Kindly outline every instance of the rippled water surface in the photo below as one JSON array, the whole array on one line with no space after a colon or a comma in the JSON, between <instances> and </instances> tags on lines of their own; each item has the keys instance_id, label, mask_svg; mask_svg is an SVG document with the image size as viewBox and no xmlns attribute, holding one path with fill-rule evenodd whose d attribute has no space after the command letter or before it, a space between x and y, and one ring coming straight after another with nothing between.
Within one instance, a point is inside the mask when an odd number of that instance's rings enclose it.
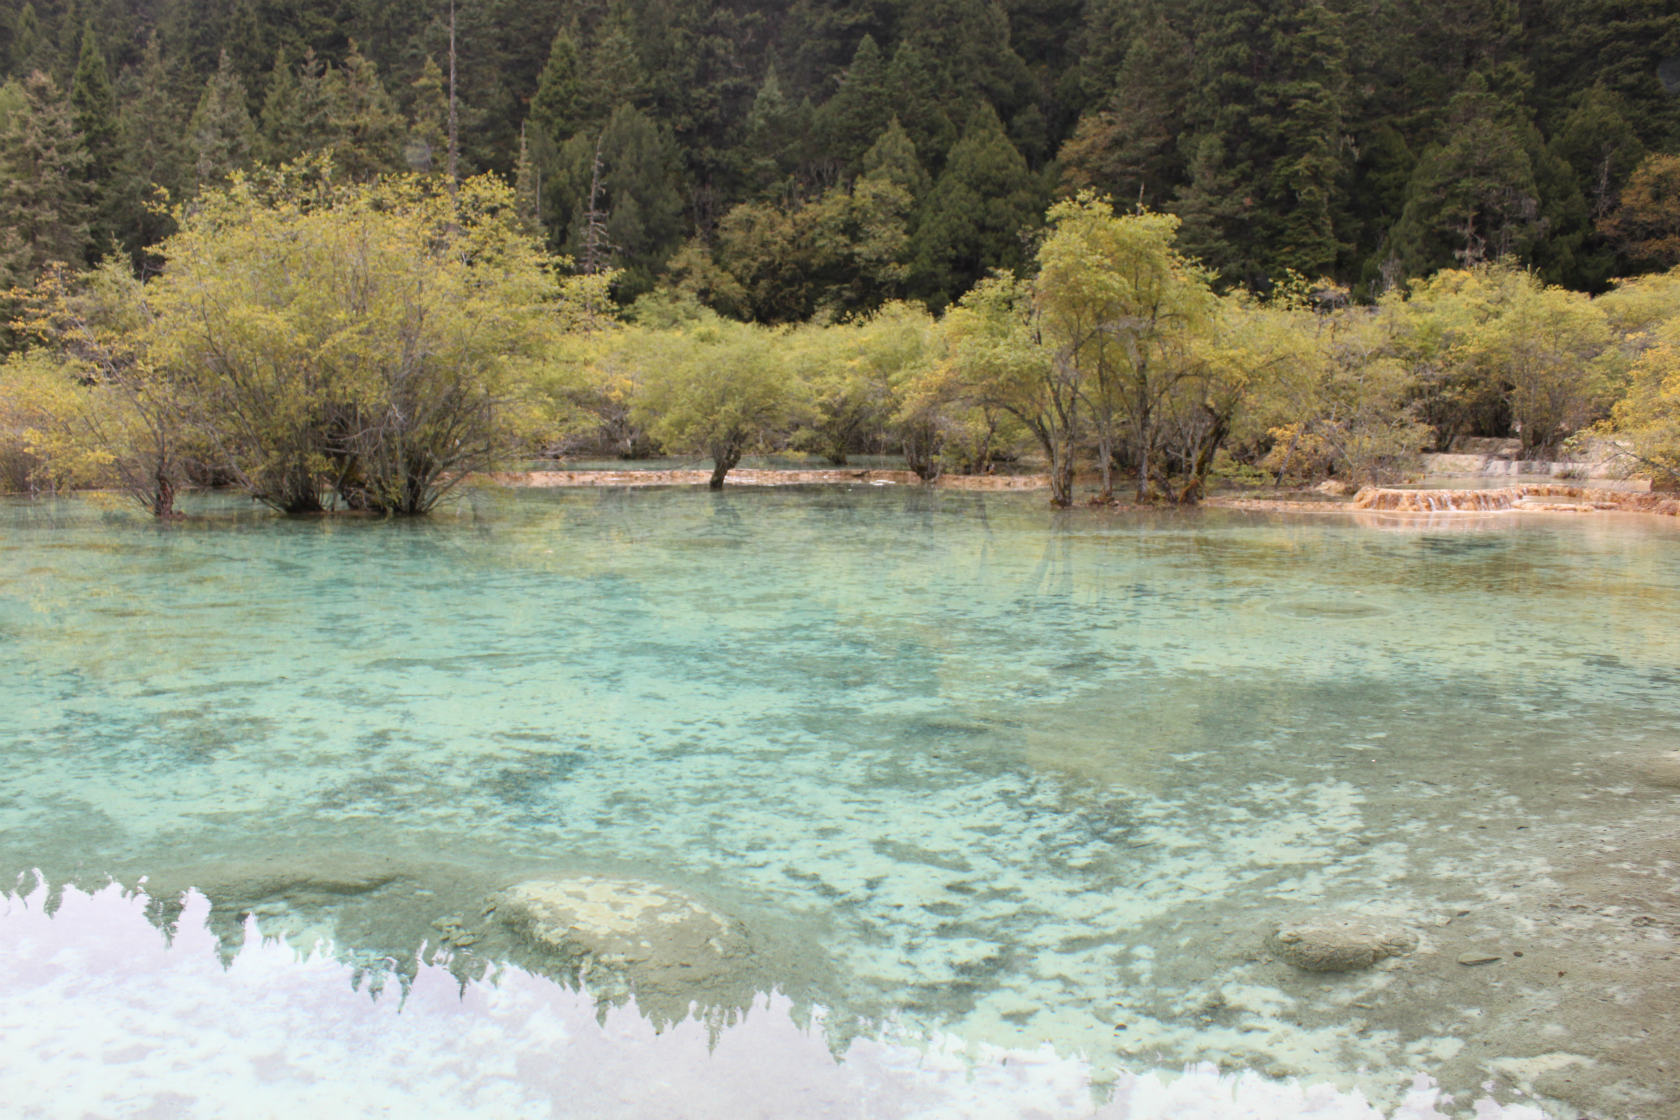
<instances>
[{"instance_id":1,"label":"rippled water surface","mask_svg":"<svg viewBox=\"0 0 1680 1120\"><path fill-rule=\"evenodd\" d=\"M319 887L258 910L265 932L333 939L342 955L402 960L477 921L482 897L523 877L591 872L646 878L706 897L755 932L754 985L824 1009L836 1041L890 1029L1082 1055L1099 1071L1209 1059L1284 1075L1387 1080L1464 1058L1466 995L1437 988L1433 1008L1387 1006L1390 973L1311 983L1263 951L1267 925L1300 910L1350 907L1397 915L1422 926L1494 912L1509 892L1553 874L1559 849L1636 814L1671 811L1672 795L1631 792L1622 763L1672 744L1680 648L1680 542L1672 525L1630 518L1492 519L1447 527L1205 512L1150 516L1046 512L1040 496L880 489L473 492L427 523L279 519L209 500L185 523L161 526L88 502L0 502L0 643L9 667L0 700L0 882L37 869L48 882L196 885L211 895L242 866L291 864ZM332 869L373 858L401 864L401 888L366 891ZM462 936L457 958L491 951Z\"/></svg>"}]
</instances>

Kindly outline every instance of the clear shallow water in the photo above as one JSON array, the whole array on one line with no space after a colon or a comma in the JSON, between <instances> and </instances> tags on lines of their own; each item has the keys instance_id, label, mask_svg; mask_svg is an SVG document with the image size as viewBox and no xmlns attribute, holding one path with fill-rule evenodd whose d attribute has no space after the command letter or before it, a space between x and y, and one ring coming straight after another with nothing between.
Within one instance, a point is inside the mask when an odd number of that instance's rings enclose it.
<instances>
[{"instance_id":1,"label":"clear shallow water","mask_svg":"<svg viewBox=\"0 0 1680 1120\"><path fill-rule=\"evenodd\" d=\"M327 884L261 911L265 932L330 936L350 959L402 961L438 944L440 915L472 922L486 893L530 875L595 871L638 875L705 895L758 931L757 985L826 1010L833 1045L890 1028L1084 1056L1097 1071L1201 1060L1390 1088L1465 1058L1464 996L1402 1014L1386 973L1311 985L1260 951L1265 926L1299 909L1352 905L1418 920L1493 911L1521 885L1546 881L1560 846L1671 801L1629 799L1622 759L1671 745L1680 637L1680 556L1672 526L1633 519L1501 520L1384 533L1333 519L1267 519L1215 511L1152 518L1049 514L1035 496L838 488L789 491L476 492L428 524L282 520L211 502L205 519L161 527L84 502L0 504L0 643L12 669L0 705L0 879L39 868L48 881L216 887L257 862L311 868ZM368 859L400 863L404 877L389 890L331 886Z\"/></svg>"}]
</instances>

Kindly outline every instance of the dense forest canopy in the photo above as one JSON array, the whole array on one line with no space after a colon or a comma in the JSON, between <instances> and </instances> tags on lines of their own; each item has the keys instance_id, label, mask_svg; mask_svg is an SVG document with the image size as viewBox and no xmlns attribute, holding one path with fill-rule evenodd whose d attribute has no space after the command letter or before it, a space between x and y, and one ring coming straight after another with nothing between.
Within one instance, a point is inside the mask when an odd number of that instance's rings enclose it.
<instances>
[{"instance_id":1,"label":"dense forest canopy","mask_svg":"<svg viewBox=\"0 0 1680 1120\"><path fill-rule=\"evenodd\" d=\"M621 300L669 281L729 316L767 323L862 316L894 298L947 306L990 270L1029 262L1048 205L1085 187L1180 218L1179 246L1211 268L1219 284L1266 292L1292 270L1368 297L1439 269L1510 257L1563 287L1601 291L1612 277L1673 266L1680 249L1680 8L1634 0L1470 0L1449 6L1409 0L797 0L789 5L687 0L460 0L454 9L461 169L516 177L527 221L573 260L616 269ZM146 248L170 231L155 190L181 202L239 168L328 148L346 177L441 169L447 130L450 6L380 0L24 0L0 11L0 274L27 283L49 259L88 263L117 246L143 267Z\"/></svg>"},{"instance_id":2,"label":"dense forest canopy","mask_svg":"<svg viewBox=\"0 0 1680 1120\"><path fill-rule=\"evenodd\" d=\"M234 484L277 509L423 513L467 475L531 453L705 454L714 486L756 449L802 450L830 460L897 450L922 478L1041 460L1058 506L1075 500L1077 475L1099 500L1195 502L1208 485L1383 481L1471 438L1515 438L1526 460L1583 448L1680 487L1680 11L1631 0L1283 0L802 0L778 7L671 0L435 0L423 7L380 0L29 0L0 15L0 490L115 485L167 517L178 486Z\"/></svg>"}]
</instances>

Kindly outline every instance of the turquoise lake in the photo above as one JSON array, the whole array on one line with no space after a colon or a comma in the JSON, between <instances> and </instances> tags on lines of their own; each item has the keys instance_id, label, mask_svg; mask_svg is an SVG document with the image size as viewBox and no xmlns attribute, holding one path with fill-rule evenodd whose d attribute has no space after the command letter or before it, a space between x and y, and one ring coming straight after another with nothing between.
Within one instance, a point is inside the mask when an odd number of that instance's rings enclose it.
<instances>
[{"instance_id":1,"label":"turquoise lake","mask_svg":"<svg viewBox=\"0 0 1680 1120\"><path fill-rule=\"evenodd\" d=\"M231 954L247 914L296 947L330 940L340 961L402 977L419 955L484 984L503 958L479 908L488 894L535 875L591 873L647 879L704 897L752 930L756 952L735 1009L772 990L822 1020L829 1050L890 1032L1079 1055L1099 1088L1114 1071L1198 1063L1358 1087L1381 1102L1424 1071L1447 1086L1659 1117L1673 1074L1646 1065L1638 1044L1605 1041L1638 1003L1584 1010L1586 999L1662 948L1668 912L1636 924L1637 883L1675 881L1639 844L1672 828L1680 792L1650 771L1680 745L1680 525L1628 515L1383 520L1211 510L1145 515L1047 511L1042 495L880 488L468 491L424 523L278 518L228 499L190 499L187 521L163 526L96 500L0 500L0 642L9 670L0 701L0 884L149 887L164 921L181 889L202 889ZM1390 914L1422 931L1420 952L1366 973L1300 974L1266 951L1266 931L1293 914L1328 910ZM226 886L252 865L298 886L252 903ZM681 1020L687 1002L640 1001L659 1022ZM1472 970L1457 955L1491 945L1500 962ZM398 870L364 889L368 860Z\"/></svg>"}]
</instances>

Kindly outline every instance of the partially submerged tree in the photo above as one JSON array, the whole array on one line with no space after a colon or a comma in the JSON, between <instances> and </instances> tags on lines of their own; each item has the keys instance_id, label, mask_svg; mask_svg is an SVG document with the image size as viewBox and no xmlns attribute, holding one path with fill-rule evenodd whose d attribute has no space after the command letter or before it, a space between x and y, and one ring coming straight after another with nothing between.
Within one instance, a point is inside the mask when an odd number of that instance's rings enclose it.
<instances>
[{"instance_id":1,"label":"partially submerged tree","mask_svg":"<svg viewBox=\"0 0 1680 1120\"><path fill-rule=\"evenodd\" d=\"M943 322L947 346L946 372L970 401L1006 412L1017 419L1038 443L1048 464L1052 506L1064 507L1072 503L1075 462L1081 430L1079 367L1053 360L1042 340L1029 284L998 272L971 288L947 314Z\"/></svg>"},{"instance_id":2,"label":"partially submerged tree","mask_svg":"<svg viewBox=\"0 0 1680 1120\"><path fill-rule=\"evenodd\" d=\"M163 272L143 288L109 265L80 286L59 285L39 292L39 330L60 356L60 384L47 402L60 454L93 452L116 462L131 490L155 490L154 513L169 514L180 442L190 439L206 463L278 510L301 514L335 504L393 514L424 514L468 472L490 466L534 428L532 372L554 332L556 287L535 245L518 230L511 191L493 178L470 180L453 197L437 185L410 178L365 186L331 184L320 166L308 163L259 179L242 178L201 197L160 247ZM153 429L156 447L144 448L136 426Z\"/></svg>"},{"instance_id":3,"label":"partially submerged tree","mask_svg":"<svg viewBox=\"0 0 1680 1120\"><path fill-rule=\"evenodd\" d=\"M800 387L786 376L776 360L776 335L766 329L724 320L705 312L692 326L664 332L656 341L636 409L649 431L667 451L706 453L714 464L709 486L720 490L726 476L748 451L766 446L789 428L800 399Z\"/></svg>"},{"instance_id":4,"label":"partially submerged tree","mask_svg":"<svg viewBox=\"0 0 1680 1120\"><path fill-rule=\"evenodd\" d=\"M1166 435L1169 401L1182 383L1202 367L1195 343L1211 322L1215 304L1208 275L1174 248L1178 219L1153 212L1117 216L1107 201L1087 192L1054 206L1049 210L1050 233L1038 253L1039 272L1033 288L1043 343L1092 418L1104 501L1112 497L1112 464L1123 454L1134 469L1136 500L1146 501L1164 465L1157 458Z\"/></svg>"}]
</instances>

